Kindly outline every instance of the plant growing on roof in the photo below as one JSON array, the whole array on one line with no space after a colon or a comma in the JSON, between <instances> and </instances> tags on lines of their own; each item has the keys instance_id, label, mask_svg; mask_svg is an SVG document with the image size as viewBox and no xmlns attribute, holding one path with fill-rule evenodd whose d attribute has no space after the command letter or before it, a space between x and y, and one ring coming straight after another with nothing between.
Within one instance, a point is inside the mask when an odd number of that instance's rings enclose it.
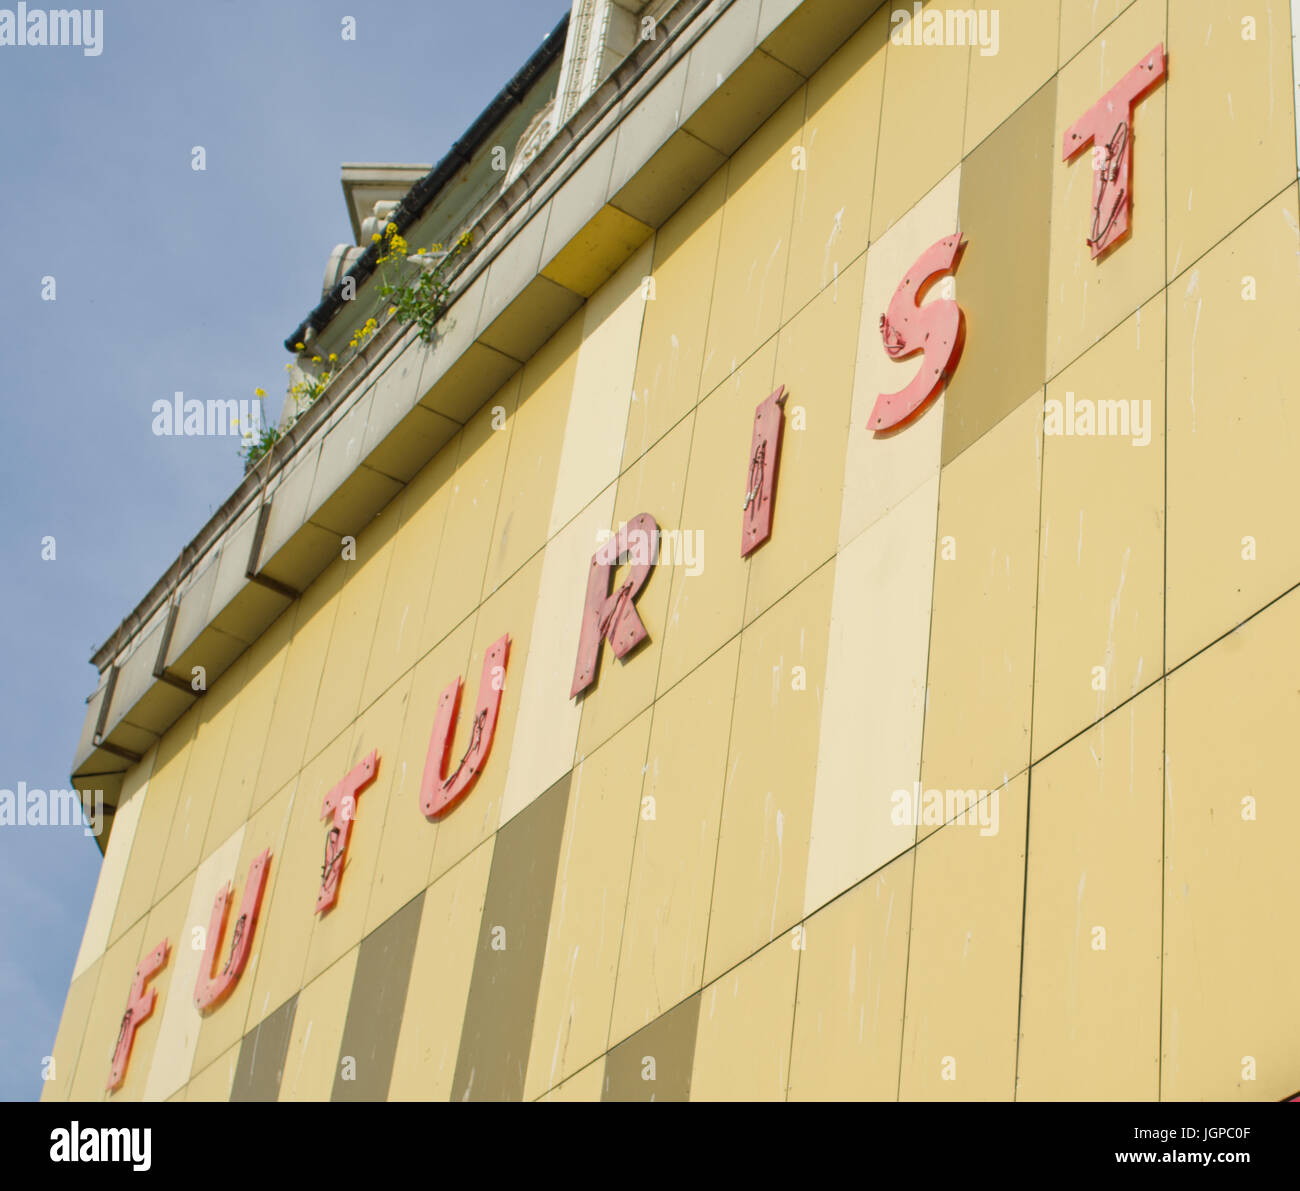
<instances>
[{"instance_id":1,"label":"plant growing on roof","mask_svg":"<svg viewBox=\"0 0 1300 1191\"><path fill-rule=\"evenodd\" d=\"M396 317L403 326L417 325L419 338L433 345L436 325L449 305L452 265L471 246L471 233L464 232L449 249L438 243L411 255L408 243L391 221L381 235L377 233L371 238L380 244L380 294L389 301L385 315ZM280 427L264 425L259 433L246 432L240 451L247 472L288 432L302 414L317 401L340 370L337 353L330 353L326 361L316 354L309 361L320 370L307 372L288 389L292 404ZM356 329L348 343L347 363L361 352L380 327L377 319L372 316ZM300 342L294 346L301 353L306 347ZM255 391L261 400L266 395L260 389ZM412 264L417 268L413 277L409 274Z\"/></svg>"},{"instance_id":2,"label":"plant growing on roof","mask_svg":"<svg viewBox=\"0 0 1300 1191\"><path fill-rule=\"evenodd\" d=\"M471 234L465 231L449 248L438 242L412 255L408 245L393 222L386 225L383 235L375 233L372 239L382 244L378 261L381 271L380 294L389 300L388 313L395 316L403 326L416 325L420 339L433 345L436 325L448 307L450 296L450 277L455 263L471 245ZM412 279L404 265L415 264L418 270Z\"/></svg>"},{"instance_id":3,"label":"plant growing on roof","mask_svg":"<svg viewBox=\"0 0 1300 1191\"><path fill-rule=\"evenodd\" d=\"M258 387L254 392L262 409L259 428L245 426L242 436L240 452L245 461L245 472L251 469L259 460L263 458L281 436L281 432L277 426L266 424L264 405L265 391Z\"/></svg>"},{"instance_id":4,"label":"plant growing on roof","mask_svg":"<svg viewBox=\"0 0 1300 1191\"><path fill-rule=\"evenodd\" d=\"M306 372L288 389L288 396L292 401L280 426L268 424L263 411L260 430L255 432L246 428L239 452L244 459L246 472L256 465L291 428L307 409L323 394L337 370L338 353L330 353L327 360L318 355L310 357L310 364L326 367L316 372ZM260 388L254 390L259 402L264 402L265 392ZM294 365L286 364L286 371L292 371Z\"/></svg>"}]
</instances>

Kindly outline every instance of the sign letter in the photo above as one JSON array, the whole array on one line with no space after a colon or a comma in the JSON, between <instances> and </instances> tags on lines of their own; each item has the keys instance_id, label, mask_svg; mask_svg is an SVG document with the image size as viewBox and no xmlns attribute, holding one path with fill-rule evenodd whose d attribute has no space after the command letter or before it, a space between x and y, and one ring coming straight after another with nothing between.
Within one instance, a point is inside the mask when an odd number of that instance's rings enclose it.
<instances>
[{"instance_id":1,"label":"sign letter","mask_svg":"<svg viewBox=\"0 0 1300 1191\"><path fill-rule=\"evenodd\" d=\"M955 271L965 246L959 233L940 240L925 251L905 276L893 295L887 313L881 316L880 329L886 353L893 359L900 360L920 352L924 353L920 369L910 384L899 392L879 395L869 419L868 428L874 431L888 430L909 418L934 394L956 366L964 338L964 323L961 310L954 300L942 299L922 307L919 302L928 285L937 277Z\"/></svg>"},{"instance_id":2,"label":"sign letter","mask_svg":"<svg viewBox=\"0 0 1300 1191\"><path fill-rule=\"evenodd\" d=\"M782 386L757 406L752 439L744 509L741 556L745 557L770 538L771 532L775 489L784 420L782 408L786 398L785 388Z\"/></svg>"},{"instance_id":3,"label":"sign letter","mask_svg":"<svg viewBox=\"0 0 1300 1191\"><path fill-rule=\"evenodd\" d=\"M113 1091L119 1088L124 1081L135 1034L141 1023L151 1015L156 1002L156 990L152 988L145 990L145 985L166 963L169 951L169 941L164 939L137 966L113 1055L107 1090Z\"/></svg>"},{"instance_id":4,"label":"sign letter","mask_svg":"<svg viewBox=\"0 0 1300 1191\"><path fill-rule=\"evenodd\" d=\"M463 683L459 676L441 692L420 790L422 812L429 818L437 818L444 814L468 793L485 764L491 747L498 715L510 641L508 633L497 640L485 653L475 715L466 752L453 772L446 776L453 731L458 718Z\"/></svg>"},{"instance_id":5,"label":"sign letter","mask_svg":"<svg viewBox=\"0 0 1300 1191\"><path fill-rule=\"evenodd\" d=\"M1150 52L1065 132L1063 140L1063 161L1069 161L1089 145L1095 145L1093 166L1092 225L1087 239L1094 260L1128 234L1132 197L1132 125L1134 105L1165 77L1166 59L1162 42Z\"/></svg>"},{"instance_id":6,"label":"sign letter","mask_svg":"<svg viewBox=\"0 0 1300 1191\"><path fill-rule=\"evenodd\" d=\"M195 1004L201 1010L214 1006L225 999L238 981L247 960L267 879L270 853L268 849L255 858L249 872L240 909L231 937L230 955L224 967L215 977L213 970L218 959L227 921L232 890L229 882L219 893L215 901L206 938L206 945L195 990Z\"/></svg>"},{"instance_id":7,"label":"sign letter","mask_svg":"<svg viewBox=\"0 0 1300 1191\"><path fill-rule=\"evenodd\" d=\"M321 818L331 817L331 823L326 842L324 862L322 866L322 880L315 907L315 913L321 913L333 907L336 902L347 848L356 811L356 797L376 776L378 760L377 752L372 752L326 795L322 807Z\"/></svg>"},{"instance_id":8,"label":"sign letter","mask_svg":"<svg viewBox=\"0 0 1300 1191\"><path fill-rule=\"evenodd\" d=\"M608 639L617 657L622 658L647 637L647 631L634 606L635 600L658 559L658 526L651 514L642 513L629 521L592 556L582 621L577 661L570 696L575 697L595 683L602 642ZM626 557L630 564L628 579L611 595L609 590L614 568Z\"/></svg>"}]
</instances>

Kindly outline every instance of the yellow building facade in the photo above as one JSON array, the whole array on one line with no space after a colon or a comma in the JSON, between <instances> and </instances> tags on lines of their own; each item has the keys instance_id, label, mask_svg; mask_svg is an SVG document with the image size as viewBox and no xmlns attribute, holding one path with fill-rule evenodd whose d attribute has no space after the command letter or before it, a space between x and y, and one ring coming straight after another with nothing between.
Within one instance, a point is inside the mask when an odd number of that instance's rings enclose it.
<instances>
[{"instance_id":1,"label":"yellow building facade","mask_svg":"<svg viewBox=\"0 0 1300 1191\"><path fill-rule=\"evenodd\" d=\"M118 722L132 633L119 633L75 780L86 790L115 762L112 832L60 1027L46 1099L1279 1099L1300 1090L1300 932L1287 913L1300 811L1293 787L1300 712L1300 406L1291 354L1300 332L1300 248L1291 10L1283 0L1001 0L995 47L926 41L928 5L717 1L671 6L652 38L591 97L591 120L528 168L553 171L603 136L562 185L580 190L599 166L603 188L560 235L566 209L525 172L517 211L475 241L493 262L461 284L434 352L394 328L254 496L213 548L255 526L263 567L212 620L207 692L185 692L194 658L167 641ZM961 307L966 341L946 383L900 428L868 429L878 395L904 388L918 368L885 352L879 323L903 277L929 246L959 230L965 253L932 297ZM595 684L570 698L591 560L613 532L647 512L666 536L635 605L648 640L619 660L606 643ZM1132 109L1130 234L1094 259L1094 154L1063 158L1066 131L1157 46L1168 72ZM468 750L487 650L510 636L490 754L465 798L435 822L421 812L420 791L440 694L465 680L450 764ZM219 1006L193 1004L215 897L231 882L234 920L257 856L270 862L242 973ZM786 388L771 539L745 558L739 548L756 407ZM357 796L334 907L313 911L329 846L322 800L373 752L375 777ZM105 1090L138 964L167 939L119 1089ZM298 460L316 451L295 527L275 538ZM1102 433L1080 412L1119 399L1133 415L1125 433ZM342 443L341 495L316 497L333 442ZM156 606L182 624L193 570ZM645 140L649 165L626 165L623 150ZM385 401L397 430L370 435Z\"/></svg>"}]
</instances>

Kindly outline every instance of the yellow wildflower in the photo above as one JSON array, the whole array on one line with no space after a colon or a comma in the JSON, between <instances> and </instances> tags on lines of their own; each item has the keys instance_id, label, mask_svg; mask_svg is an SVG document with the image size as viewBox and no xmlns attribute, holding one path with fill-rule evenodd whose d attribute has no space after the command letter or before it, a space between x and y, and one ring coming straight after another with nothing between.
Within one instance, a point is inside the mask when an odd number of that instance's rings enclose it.
<instances>
[{"instance_id":1,"label":"yellow wildflower","mask_svg":"<svg viewBox=\"0 0 1300 1191\"><path fill-rule=\"evenodd\" d=\"M255 395L260 399L266 397L265 391L259 387L254 389Z\"/></svg>"}]
</instances>

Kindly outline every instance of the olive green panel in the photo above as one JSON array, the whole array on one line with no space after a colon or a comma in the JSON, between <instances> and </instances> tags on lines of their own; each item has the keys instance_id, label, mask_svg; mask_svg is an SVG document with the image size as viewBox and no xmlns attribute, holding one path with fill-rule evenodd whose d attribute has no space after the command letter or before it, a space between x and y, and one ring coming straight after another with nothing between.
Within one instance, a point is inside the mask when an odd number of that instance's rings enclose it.
<instances>
[{"instance_id":1,"label":"olive green panel","mask_svg":"<svg viewBox=\"0 0 1300 1191\"><path fill-rule=\"evenodd\" d=\"M297 1003L297 993L243 1038L234 1082L230 1095L230 1101L273 1102L277 1099Z\"/></svg>"},{"instance_id":2,"label":"olive green panel","mask_svg":"<svg viewBox=\"0 0 1300 1191\"><path fill-rule=\"evenodd\" d=\"M1052 78L962 162L959 204L959 226L967 245L956 273L956 292L965 320L966 342L946 392L941 462L945 465L1031 395L1044 382L1048 259L1056 85ZM952 229L936 228L934 241Z\"/></svg>"},{"instance_id":3,"label":"olive green panel","mask_svg":"<svg viewBox=\"0 0 1300 1191\"><path fill-rule=\"evenodd\" d=\"M361 942L343 1034L340 1053L355 1058L355 1078L345 1080L341 1068L335 1075L332 1100L373 1101L386 1099L398 1039L424 899L422 892Z\"/></svg>"},{"instance_id":4,"label":"olive green panel","mask_svg":"<svg viewBox=\"0 0 1300 1191\"><path fill-rule=\"evenodd\" d=\"M561 841L566 817L571 774L567 774L513 818L497 833L452 1093L452 1100L522 1100Z\"/></svg>"},{"instance_id":5,"label":"olive green panel","mask_svg":"<svg viewBox=\"0 0 1300 1191\"><path fill-rule=\"evenodd\" d=\"M658 1102L688 1101L700 1008L700 993L695 993L611 1050L605 1057L603 1101Z\"/></svg>"}]
</instances>

